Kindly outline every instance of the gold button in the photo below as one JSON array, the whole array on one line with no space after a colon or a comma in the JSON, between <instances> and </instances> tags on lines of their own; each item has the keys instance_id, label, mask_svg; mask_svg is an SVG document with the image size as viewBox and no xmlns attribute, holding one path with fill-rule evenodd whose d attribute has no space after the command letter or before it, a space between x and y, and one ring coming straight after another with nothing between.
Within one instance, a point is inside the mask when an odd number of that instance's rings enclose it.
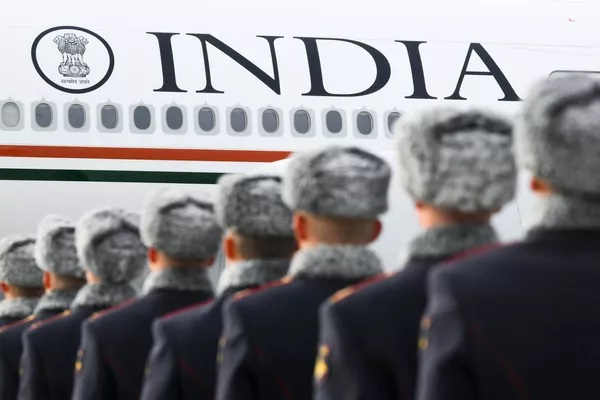
<instances>
[{"instance_id":1,"label":"gold button","mask_svg":"<svg viewBox=\"0 0 600 400\"><path fill-rule=\"evenodd\" d=\"M427 338L420 338L418 344L419 349L422 350L426 350L428 347L429 343Z\"/></svg>"},{"instance_id":2,"label":"gold button","mask_svg":"<svg viewBox=\"0 0 600 400\"><path fill-rule=\"evenodd\" d=\"M77 361L75 365L76 371L80 371L82 368L82 363L79 361Z\"/></svg>"}]
</instances>

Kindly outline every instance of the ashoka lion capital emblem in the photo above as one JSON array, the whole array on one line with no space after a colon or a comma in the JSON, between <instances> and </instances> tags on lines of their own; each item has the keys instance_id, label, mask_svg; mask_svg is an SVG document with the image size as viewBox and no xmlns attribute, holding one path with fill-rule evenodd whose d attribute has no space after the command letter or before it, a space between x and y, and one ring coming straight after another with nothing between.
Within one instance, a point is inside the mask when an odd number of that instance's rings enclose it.
<instances>
[{"instance_id":1,"label":"ashoka lion capital emblem","mask_svg":"<svg viewBox=\"0 0 600 400\"><path fill-rule=\"evenodd\" d=\"M60 74L66 77L77 78L85 78L90 72L89 66L84 62L83 57L86 50L86 45L90 42L85 37L81 36L77 37L74 33L66 33L63 35L56 36L53 41L57 45L58 49L62 55L62 61L58 69Z\"/></svg>"}]
</instances>

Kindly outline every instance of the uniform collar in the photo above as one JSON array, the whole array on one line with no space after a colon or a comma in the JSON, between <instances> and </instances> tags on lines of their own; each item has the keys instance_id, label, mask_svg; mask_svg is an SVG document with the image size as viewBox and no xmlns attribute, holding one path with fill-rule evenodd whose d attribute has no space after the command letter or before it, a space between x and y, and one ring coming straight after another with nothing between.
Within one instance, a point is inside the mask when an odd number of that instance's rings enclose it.
<instances>
[{"instance_id":1,"label":"uniform collar","mask_svg":"<svg viewBox=\"0 0 600 400\"><path fill-rule=\"evenodd\" d=\"M410 242L408 248L409 258L418 257L433 257L450 256L469 249L499 241L497 235L493 227L487 223L473 223L471 224L454 224L444 225L432 228L426 230Z\"/></svg>"},{"instance_id":2,"label":"uniform collar","mask_svg":"<svg viewBox=\"0 0 600 400\"><path fill-rule=\"evenodd\" d=\"M81 289L80 289L71 305L71 308L84 307L110 307L121 303L125 301L136 297L136 293L132 286L128 283L115 284L103 283L96 284L87 284Z\"/></svg>"},{"instance_id":3,"label":"uniform collar","mask_svg":"<svg viewBox=\"0 0 600 400\"><path fill-rule=\"evenodd\" d=\"M532 222L528 231L561 230L593 229L600 230L600 204L573 198L569 198L557 195L552 195L538 200L538 204L534 209Z\"/></svg>"},{"instance_id":4,"label":"uniform collar","mask_svg":"<svg viewBox=\"0 0 600 400\"><path fill-rule=\"evenodd\" d=\"M175 268L168 268L150 273L144 282L143 289L143 293L147 294L154 290L163 289L181 291L200 291L213 293L213 289L209 275L208 268L202 267L179 267Z\"/></svg>"},{"instance_id":5,"label":"uniform collar","mask_svg":"<svg viewBox=\"0 0 600 400\"><path fill-rule=\"evenodd\" d=\"M256 286L262 285L282 278L287 272L290 266L290 259L255 259L235 263L226 267L219 278L217 293L220 295L230 288L236 288Z\"/></svg>"},{"instance_id":6,"label":"uniform collar","mask_svg":"<svg viewBox=\"0 0 600 400\"><path fill-rule=\"evenodd\" d=\"M11 299L5 299L0 302L0 317L7 317L24 318L33 313L35 307L39 300L39 298L15 298Z\"/></svg>"},{"instance_id":7,"label":"uniform collar","mask_svg":"<svg viewBox=\"0 0 600 400\"><path fill-rule=\"evenodd\" d=\"M295 277L305 277L310 278L359 280L379 274L383 272L380 259L374 252L363 246L345 245L317 245L317 246L300 250L293 256L288 275Z\"/></svg>"},{"instance_id":8,"label":"uniform collar","mask_svg":"<svg viewBox=\"0 0 600 400\"><path fill-rule=\"evenodd\" d=\"M68 309L78 293L78 289L59 289L48 292L40 299L35 308L34 313L39 313L42 311L59 309L60 310L64 310Z\"/></svg>"}]
</instances>

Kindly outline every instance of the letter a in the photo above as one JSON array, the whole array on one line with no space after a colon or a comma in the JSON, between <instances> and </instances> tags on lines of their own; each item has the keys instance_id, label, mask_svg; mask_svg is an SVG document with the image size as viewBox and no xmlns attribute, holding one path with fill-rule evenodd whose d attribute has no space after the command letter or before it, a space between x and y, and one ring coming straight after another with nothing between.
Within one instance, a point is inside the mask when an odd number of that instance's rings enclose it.
<instances>
[{"instance_id":1,"label":"letter a","mask_svg":"<svg viewBox=\"0 0 600 400\"><path fill-rule=\"evenodd\" d=\"M451 96L444 98L447 100L467 100L460 95L460 91L465 77L467 75L488 75L493 76L506 97L498 100L501 101L519 101L521 100L512 87L504 74L496 63L480 43L471 43L467 55L461 74L454 92ZM488 69L488 71L468 71L469 62L474 51L477 54Z\"/></svg>"}]
</instances>

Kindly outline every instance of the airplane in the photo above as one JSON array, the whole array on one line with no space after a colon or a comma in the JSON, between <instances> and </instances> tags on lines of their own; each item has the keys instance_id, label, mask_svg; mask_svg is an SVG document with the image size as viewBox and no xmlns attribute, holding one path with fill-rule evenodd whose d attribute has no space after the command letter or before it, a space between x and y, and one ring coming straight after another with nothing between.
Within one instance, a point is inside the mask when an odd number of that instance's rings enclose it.
<instances>
[{"instance_id":1,"label":"airplane","mask_svg":"<svg viewBox=\"0 0 600 400\"><path fill-rule=\"evenodd\" d=\"M4 50L0 72L0 140L1 234L31 233L44 214L55 213L77 218L93 207L115 205L137 210L152 191L163 185L193 185L211 192L220 174L281 169L289 153L331 144L360 146L382 156L395 166L393 129L397 121L425 107L442 104L460 107L487 106L515 116L532 82L557 74L600 72L600 54L597 23L599 1L445 1L337 0L292 2L267 0L172 1L141 0L67 3L32 0L5 4L0 19L0 49ZM400 264L401 250L419 230L411 203L394 179L390 194L390 211L383 217L384 233L374 246L390 269ZM520 238L535 202L523 176L518 198L494 220L504 239Z\"/></svg>"}]
</instances>

